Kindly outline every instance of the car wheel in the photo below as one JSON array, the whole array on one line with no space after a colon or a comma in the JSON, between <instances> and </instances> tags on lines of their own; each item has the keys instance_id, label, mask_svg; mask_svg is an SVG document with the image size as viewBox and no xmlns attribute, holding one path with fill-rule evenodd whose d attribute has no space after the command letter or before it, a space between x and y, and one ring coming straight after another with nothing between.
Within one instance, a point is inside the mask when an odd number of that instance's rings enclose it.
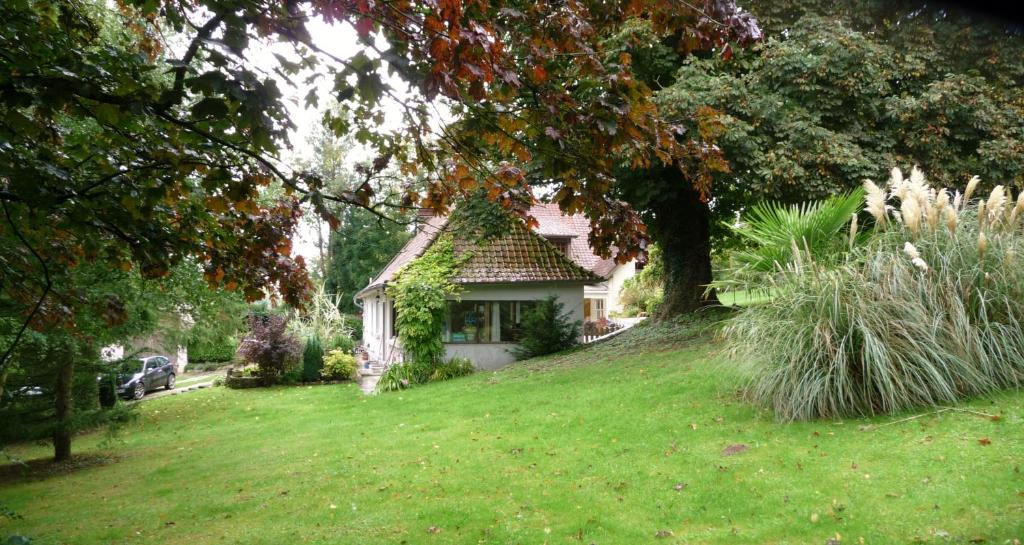
<instances>
[{"instance_id":1,"label":"car wheel","mask_svg":"<svg viewBox=\"0 0 1024 545\"><path fill-rule=\"evenodd\" d=\"M175 382L175 373L174 375L173 373L168 376L167 383L165 387L168 391L174 388Z\"/></svg>"},{"instance_id":2,"label":"car wheel","mask_svg":"<svg viewBox=\"0 0 1024 545\"><path fill-rule=\"evenodd\" d=\"M132 391L132 398L135 400L139 400L143 398L146 392L145 385L141 382L137 382Z\"/></svg>"}]
</instances>

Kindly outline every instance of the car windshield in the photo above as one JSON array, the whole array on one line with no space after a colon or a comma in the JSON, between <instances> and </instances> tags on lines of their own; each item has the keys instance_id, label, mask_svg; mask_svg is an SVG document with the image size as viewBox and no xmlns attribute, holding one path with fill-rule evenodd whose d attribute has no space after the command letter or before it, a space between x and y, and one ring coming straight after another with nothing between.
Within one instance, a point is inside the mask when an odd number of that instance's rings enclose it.
<instances>
[{"instance_id":1,"label":"car windshield","mask_svg":"<svg viewBox=\"0 0 1024 545\"><path fill-rule=\"evenodd\" d=\"M132 374L142 372L145 365L145 361L141 359L129 359L118 363L117 370L119 374Z\"/></svg>"}]
</instances>

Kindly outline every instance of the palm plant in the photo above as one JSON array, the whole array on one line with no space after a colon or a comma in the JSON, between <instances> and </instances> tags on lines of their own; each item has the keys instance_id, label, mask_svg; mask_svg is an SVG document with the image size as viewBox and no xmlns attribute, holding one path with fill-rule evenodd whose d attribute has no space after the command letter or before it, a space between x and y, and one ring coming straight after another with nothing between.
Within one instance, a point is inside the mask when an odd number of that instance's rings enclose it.
<instances>
[{"instance_id":1,"label":"palm plant","mask_svg":"<svg viewBox=\"0 0 1024 545\"><path fill-rule=\"evenodd\" d=\"M803 260L810 259L821 262L837 262L848 248L848 240L840 236L849 226L852 218L858 213L865 194L862 188L823 200L793 205L785 205L774 202L759 203L752 208L733 230L746 244L746 248L732 254L734 265L727 276L729 280L716 283L715 288L764 290L774 275L800 264Z\"/></svg>"}]
</instances>

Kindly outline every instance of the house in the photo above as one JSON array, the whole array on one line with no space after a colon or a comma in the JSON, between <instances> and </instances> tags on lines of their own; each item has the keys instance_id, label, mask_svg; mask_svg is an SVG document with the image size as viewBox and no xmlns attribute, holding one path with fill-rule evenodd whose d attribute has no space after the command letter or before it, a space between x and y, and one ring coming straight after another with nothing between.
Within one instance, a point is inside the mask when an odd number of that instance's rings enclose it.
<instances>
[{"instance_id":1,"label":"house","mask_svg":"<svg viewBox=\"0 0 1024 545\"><path fill-rule=\"evenodd\" d=\"M448 357L466 357L481 369L496 369L515 360L510 350L515 345L523 312L537 301L555 295L573 320L597 321L620 309L618 294L623 282L636 272L634 263L620 264L596 255L589 245L589 223L583 216L562 214L556 204L536 205L529 212L540 224L532 230L517 222L508 232L481 245L472 240L453 239L456 255L468 255L453 280L462 290L451 300L443 339ZM416 234L369 284L355 296L363 308L363 348L371 359L386 364L401 360L402 356L395 329L396 314L393 301L387 296L386 287L404 266L424 253L447 227L447 218L422 213Z\"/></svg>"}]
</instances>

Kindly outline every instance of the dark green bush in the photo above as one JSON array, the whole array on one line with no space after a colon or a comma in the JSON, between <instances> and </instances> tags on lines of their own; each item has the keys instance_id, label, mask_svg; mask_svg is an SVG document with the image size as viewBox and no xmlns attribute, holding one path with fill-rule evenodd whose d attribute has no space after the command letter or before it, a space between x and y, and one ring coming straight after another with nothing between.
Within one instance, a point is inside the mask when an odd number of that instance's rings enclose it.
<instances>
[{"instance_id":1,"label":"dark green bush","mask_svg":"<svg viewBox=\"0 0 1024 545\"><path fill-rule=\"evenodd\" d=\"M563 304L559 302L555 296L551 296L546 299L538 302L534 307L525 312L522 321L522 335L519 345L512 351L518 358L523 359L535 357L560 351L571 347L577 344L581 325L580 321L573 321L568 313L563 314Z\"/></svg>"},{"instance_id":2,"label":"dark green bush","mask_svg":"<svg viewBox=\"0 0 1024 545\"><path fill-rule=\"evenodd\" d=\"M303 355L303 364L301 376L302 380L306 382L310 382L320 380L323 365L324 351L321 345L320 338L313 336L306 339Z\"/></svg>"},{"instance_id":3,"label":"dark green bush","mask_svg":"<svg viewBox=\"0 0 1024 545\"><path fill-rule=\"evenodd\" d=\"M188 356L190 364L205 363L213 363L230 362L234 357L238 347L237 343L226 340L219 343L190 343L188 347Z\"/></svg>"}]
</instances>

